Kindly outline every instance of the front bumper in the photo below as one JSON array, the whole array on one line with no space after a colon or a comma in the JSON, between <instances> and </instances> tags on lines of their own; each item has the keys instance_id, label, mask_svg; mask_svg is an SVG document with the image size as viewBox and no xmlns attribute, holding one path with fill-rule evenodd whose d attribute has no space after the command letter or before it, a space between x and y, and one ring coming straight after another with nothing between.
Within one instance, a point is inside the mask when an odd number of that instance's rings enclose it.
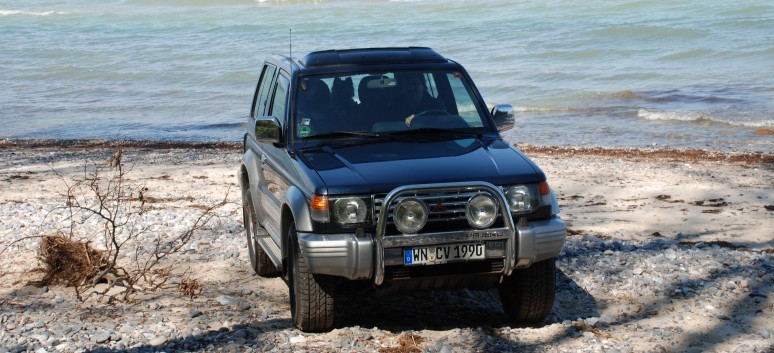
<instances>
[{"instance_id":1,"label":"front bumper","mask_svg":"<svg viewBox=\"0 0 774 353\"><path fill-rule=\"evenodd\" d=\"M536 262L558 256L563 248L566 235L566 224L557 216L547 220L526 222L522 221L515 225L515 232L505 228L497 228L503 234L499 236L491 229L485 231L424 234L396 237L384 237L380 242L375 234L363 234L359 236L354 233L332 234L298 233L299 245L312 273L338 276L353 280L373 279L378 286L383 282L376 277L379 272L384 276L384 266L402 264L399 250L406 246L421 246L459 242L482 241L488 242L502 240L507 244L504 252L505 264L502 275L509 275L514 268L525 268Z\"/></svg>"}]
</instances>

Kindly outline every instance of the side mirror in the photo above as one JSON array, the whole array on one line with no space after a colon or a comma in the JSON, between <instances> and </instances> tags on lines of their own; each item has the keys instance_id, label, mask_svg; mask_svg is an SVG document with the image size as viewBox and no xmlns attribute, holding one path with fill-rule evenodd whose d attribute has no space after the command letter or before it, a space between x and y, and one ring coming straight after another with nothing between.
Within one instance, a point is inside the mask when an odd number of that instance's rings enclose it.
<instances>
[{"instance_id":1,"label":"side mirror","mask_svg":"<svg viewBox=\"0 0 774 353\"><path fill-rule=\"evenodd\" d=\"M256 139L259 143L263 143L275 145L281 143L282 139L282 128L278 118L271 116L260 116L256 118L254 130Z\"/></svg>"},{"instance_id":2,"label":"side mirror","mask_svg":"<svg viewBox=\"0 0 774 353\"><path fill-rule=\"evenodd\" d=\"M491 113L493 117L497 127L498 131L503 132L509 130L514 127L515 123L514 110L513 106L509 104L498 104L493 107Z\"/></svg>"}]
</instances>

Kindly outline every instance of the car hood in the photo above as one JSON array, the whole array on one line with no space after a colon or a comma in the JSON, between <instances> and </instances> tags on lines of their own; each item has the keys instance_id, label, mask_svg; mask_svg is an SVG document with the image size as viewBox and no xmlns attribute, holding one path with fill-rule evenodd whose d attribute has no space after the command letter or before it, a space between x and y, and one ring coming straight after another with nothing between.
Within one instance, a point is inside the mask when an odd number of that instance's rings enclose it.
<instances>
[{"instance_id":1,"label":"car hood","mask_svg":"<svg viewBox=\"0 0 774 353\"><path fill-rule=\"evenodd\" d=\"M417 142L395 141L339 146L327 146L301 151L298 156L310 168L317 171L327 190L316 190L317 193L340 194L367 194L388 192L394 188L402 185L475 181L484 181L497 185L503 185L544 181L546 176L530 159L508 144L500 140L483 141L476 138L466 138L437 141L425 141Z\"/></svg>"}]
</instances>

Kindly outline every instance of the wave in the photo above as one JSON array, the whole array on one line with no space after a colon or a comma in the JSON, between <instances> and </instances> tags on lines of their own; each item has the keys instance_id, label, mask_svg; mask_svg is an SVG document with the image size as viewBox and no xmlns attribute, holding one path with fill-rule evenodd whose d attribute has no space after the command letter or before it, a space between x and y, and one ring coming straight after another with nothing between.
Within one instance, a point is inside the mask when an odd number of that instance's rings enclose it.
<instances>
[{"instance_id":1,"label":"wave","mask_svg":"<svg viewBox=\"0 0 774 353\"><path fill-rule=\"evenodd\" d=\"M218 130L229 130L237 128L243 128L248 124L245 122L239 121L241 122L227 123L221 123L205 124L198 126L198 129L205 130L213 129Z\"/></svg>"},{"instance_id":2,"label":"wave","mask_svg":"<svg viewBox=\"0 0 774 353\"><path fill-rule=\"evenodd\" d=\"M641 119L655 121L671 121L694 122L704 122L725 124L733 126L738 126L754 128L763 128L774 127L774 120L745 121L737 120L732 120L716 117L708 114L696 112L664 112L650 111L640 108L636 116Z\"/></svg>"},{"instance_id":3,"label":"wave","mask_svg":"<svg viewBox=\"0 0 774 353\"><path fill-rule=\"evenodd\" d=\"M513 111L520 112L564 112L569 111L572 109L570 108L551 108L547 107L525 106L515 106Z\"/></svg>"},{"instance_id":4,"label":"wave","mask_svg":"<svg viewBox=\"0 0 774 353\"><path fill-rule=\"evenodd\" d=\"M634 108L627 106L579 106L557 107L524 106L514 106L514 111L521 113L572 113L595 114L606 114L631 112Z\"/></svg>"},{"instance_id":5,"label":"wave","mask_svg":"<svg viewBox=\"0 0 774 353\"><path fill-rule=\"evenodd\" d=\"M600 106L578 107L551 107L529 106L515 106L514 109L517 113L534 113L538 114L553 113L557 115L562 115L569 114L575 117L583 117L606 116L611 117L616 116L620 118L632 118L636 113L636 118L651 121L668 121L694 123L711 123L752 128L770 128L774 127L774 120L750 120L750 118L738 117L717 116L707 112L685 111L661 111L651 110L629 106Z\"/></svg>"},{"instance_id":6,"label":"wave","mask_svg":"<svg viewBox=\"0 0 774 353\"><path fill-rule=\"evenodd\" d=\"M36 11L14 10L0 10L0 16L12 16L16 15L25 16L37 16L44 17L42 16L61 15L69 15L69 12L61 11Z\"/></svg>"},{"instance_id":7,"label":"wave","mask_svg":"<svg viewBox=\"0 0 774 353\"><path fill-rule=\"evenodd\" d=\"M591 30L590 34L594 36L609 39L639 40L670 39L693 39L705 37L709 31L702 28L693 28L673 27L649 25L627 25L623 26L612 26L600 29Z\"/></svg>"},{"instance_id":8,"label":"wave","mask_svg":"<svg viewBox=\"0 0 774 353\"><path fill-rule=\"evenodd\" d=\"M583 94L587 97L598 100L642 101L652 103L680 103L721 104L742 103L746 101L737 97L746 92L738 88L736 91L729 89L714 89L707 91L698 89L686 91L674 89L675 90L647 91L637 91L627 90L611 92L596 92Z\"/></svg>"},{"instance_id":9,"label":"wave","mask_svg":"<svg viewBox=\"0 0 774 353\"><path fill-rule=\"evenodd\" d=\"M671 90L667 91L645 92L646 101L657 103L669 103L673 102L688 103L740 103L744 100L721 95L724 93L728 94L730 92L724 92L721 90L717 92L710 92L701 94L701 92L695 93L684 93L679 90ZM714 93L721 93L719 94L712 94Z\"/></svg>"}]
</instances>

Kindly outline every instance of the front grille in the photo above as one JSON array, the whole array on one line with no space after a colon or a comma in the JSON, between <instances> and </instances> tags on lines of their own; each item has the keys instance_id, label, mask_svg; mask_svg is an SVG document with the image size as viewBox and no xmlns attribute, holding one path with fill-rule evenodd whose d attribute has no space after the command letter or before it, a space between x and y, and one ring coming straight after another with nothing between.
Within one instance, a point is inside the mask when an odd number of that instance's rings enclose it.
<instances>
[{"instance_id":1,"label":"front grille","mask_svg":"<svg viewBox=\"0 0 774 353\"><path fill-rule=\"evenodd\" d=\"M504 259L494 259L492 260L476 261L462 262L438 265L424 265L387 267L385 270L386 278L391 279L402 279L419 278L443 276L449 276L469 274L501 273L504 267Z\"/></svg>"},{"instance_id":2,"label":"front grille","mask_svg":"<svg viewBox=\"0 0 774 353\"><path fill-rule=\"evenodd\" d=\"M399 233L395 227L392 219L392 215L395 205L402 200L408 198L414 198L424 202L429 211L428 222L422 232L433 232L465 229L470 228L467 221L465 213L467 203L470 198L478 194L483 193L491 194L487 190L471 190L436 192L410 192L401 194L399 197L395 198L388 212L387 231L387 235ZM373 213L372 218L375 225L378 220L386 194L379 194L374 196L373 203ZM498 218L493 227L503 226L502 214L500 211Z\"/></svg>"}]
</instances>

